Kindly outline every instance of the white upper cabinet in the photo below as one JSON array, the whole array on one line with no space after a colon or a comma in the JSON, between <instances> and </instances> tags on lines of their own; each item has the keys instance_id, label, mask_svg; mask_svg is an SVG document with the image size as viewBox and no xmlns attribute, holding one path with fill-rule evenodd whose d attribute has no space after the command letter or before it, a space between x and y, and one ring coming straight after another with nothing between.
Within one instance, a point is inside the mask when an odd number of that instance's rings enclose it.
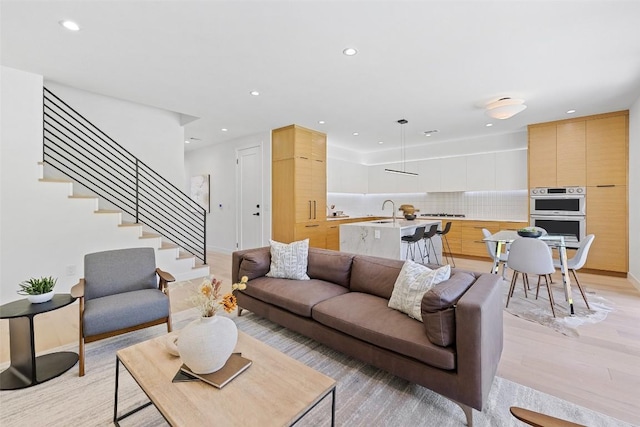
<instances>
[{"instance_id":1,"label":"white upper cabinet","mask_svg":"<svg viewBox=\"0 0 640 427\"><path fill-rule=\"evenodd\" d=\"M439 159L441 163L441 187L440 191L448 192L461 191L467 191L467 156L459 156L457 157L451 157Z\"/></svg>"},{"instance_id":2,"label":"white upper cabinet","mask_svg":"<svg viewBox=\"0 0 640 427\"><path fill-rule=\"evenodd\" d=\"M494 190L496 185L496 179L495 172L496 166L495 153L488 153L484 154L480 154L465 156L467 161L466 163L467 173L466 191L473 191Z\"/></svg>"},{"instance_id":3,"label":"white upper cabinet","mask_svg":"<svg viewBox=\"0 0 640 427\"><path fill-rule=\"evenodd\" d=\"M419 188L418 176L412 175L405 175L386 172L385 168L409 172L418 173L418 162L410 162L403 166L402 164L381 165L369 166L369 193L414 193L420 191Z\"/></svg>"},{"instance_id":4,"label":"white upper cabinet","mask_svg":"<svg viewBox=\"0 0 640 427\"><path fill-rule=\"evenodd\" d=\"M441 191L441 163L440 159L433 159L429 160L425 160L418 162L419 166L418 189L419 192L436 192Z\"/></svg>"},{"instance_id":5,"label":"white upper cabinet","mask_svg":"<svg viewBox=\"0 0 640 427\"><path fill-rule=\"evenodd\" d=\"M348 193L367 193L369 180L368 167L364 165L336 159L327 158L327 192Z\"/></svg>"},{"instance_id":6,"label":"white upper cabinet","mask_svg":"<svg viewBox=\"0 0 640 427\"><path fill-rule=\"evenodd\" d=\"M495 190L524 190L528 189L527 176L527 150L514 150L516 151L495 152Z\"/></svg>"}]
</instances>

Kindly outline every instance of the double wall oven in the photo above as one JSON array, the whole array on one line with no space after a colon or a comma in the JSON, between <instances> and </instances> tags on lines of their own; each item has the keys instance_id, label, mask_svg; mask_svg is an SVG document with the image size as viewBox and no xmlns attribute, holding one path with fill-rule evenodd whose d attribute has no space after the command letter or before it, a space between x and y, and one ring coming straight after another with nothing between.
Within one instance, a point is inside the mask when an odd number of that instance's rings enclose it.
<instances>
[{"instance_id":1,"label":"double wall oven","mask_svg":"<svg viewBox=\"0 0 640 427\"><path fill-rule=\"evenodd\" d=\"M534 188L530 190L530 225L544 228L550 234L564 235L567 248L578 248L581 240L585 238L586 230L586 187L563 187L561 188Z\"/></svg>"}]
</instances>

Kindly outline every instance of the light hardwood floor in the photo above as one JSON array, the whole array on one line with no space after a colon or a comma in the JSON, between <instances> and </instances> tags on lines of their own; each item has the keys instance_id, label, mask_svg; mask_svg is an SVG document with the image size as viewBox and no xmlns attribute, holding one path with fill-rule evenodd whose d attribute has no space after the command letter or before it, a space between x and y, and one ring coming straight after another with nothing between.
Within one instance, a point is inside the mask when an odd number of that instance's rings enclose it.
<instances>
[{"instance_id":1,"label":"light hardwood floor","mask_svg":"<svg viewBox=\"0 0 640 427\"><path fill-rule=\"evenodd\" d=\"M567 337L548 328L504 313L504 349L498 371L499 376L640 426L640 293L628 279L580 273L581 282L589 290L608 300L614 305L614 309L603 322L580 326L578 338ZM36 337L36 347L39 352L77 341L77 304L35 317ZM226 290L230 288L231 255L211 252L208 256L212 274L222 280ZM187 295L200 280L171 285L172 311L177 312L190 307ZM0 361L5 362L9 360L8 343L8 321L2 320L0 324ZM477 271L490 271L490 262L456 258L457 267ZM579 294L574 294L574 304L583 304ZM559 282L561 277L557 274L553 281ZM557 287L556 294L562 293Z\"/></svg>"}]
</instances>

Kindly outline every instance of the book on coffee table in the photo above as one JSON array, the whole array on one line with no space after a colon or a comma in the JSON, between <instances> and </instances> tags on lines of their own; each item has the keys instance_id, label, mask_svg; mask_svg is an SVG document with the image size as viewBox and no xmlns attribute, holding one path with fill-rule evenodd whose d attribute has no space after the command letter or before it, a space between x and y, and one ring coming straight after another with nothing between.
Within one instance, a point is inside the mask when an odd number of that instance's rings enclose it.
<instances>
[{"instance_id":1,"label":"book on coffee table","mask_svg":"<svg viewBox=\"0 0 640 427\"><path fill-rule=\"evenodd\" d=\"M223 387L237 376L248 368L252 364L251 360L244 357L239 353L233 353L221 369L212 373L206 374L197 374L193 372L184 364L181 366L180 371L181 372L188 376L199 379L218 388L222 388Z\"/></svg>"}]
</instances>

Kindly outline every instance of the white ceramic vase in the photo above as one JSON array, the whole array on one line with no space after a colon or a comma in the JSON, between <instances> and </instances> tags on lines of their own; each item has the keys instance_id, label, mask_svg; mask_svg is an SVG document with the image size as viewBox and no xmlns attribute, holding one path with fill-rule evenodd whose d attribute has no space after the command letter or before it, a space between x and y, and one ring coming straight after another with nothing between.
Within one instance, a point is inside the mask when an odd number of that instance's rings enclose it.
<instances>
[{"instance_id":1,"label":"white ceramic vase","mask_svg":"<svg viewBox=\"0 0 640 427\"><path fill-rule=\"evenodd\" d=\"M54 291L50 291L50 292L42 294L32 295L27 295L27 298L30 303L42 303L50 301L53 297L54 295Z\"/></svg>"},{"instance_id":2,"label":"white ceramic vase","mask_svg":"<svg viewBox=\"0 0 640 427\"><path fill-rule=\"evenodd\" d=\"M194 373L201 374L212 373L222 368L234 350L237 342L238 332L235 323L227 317L215 315L211 317L201 317L190 323L180 332L177 346L181 359Z\"/></svg>"}]
</instances>

